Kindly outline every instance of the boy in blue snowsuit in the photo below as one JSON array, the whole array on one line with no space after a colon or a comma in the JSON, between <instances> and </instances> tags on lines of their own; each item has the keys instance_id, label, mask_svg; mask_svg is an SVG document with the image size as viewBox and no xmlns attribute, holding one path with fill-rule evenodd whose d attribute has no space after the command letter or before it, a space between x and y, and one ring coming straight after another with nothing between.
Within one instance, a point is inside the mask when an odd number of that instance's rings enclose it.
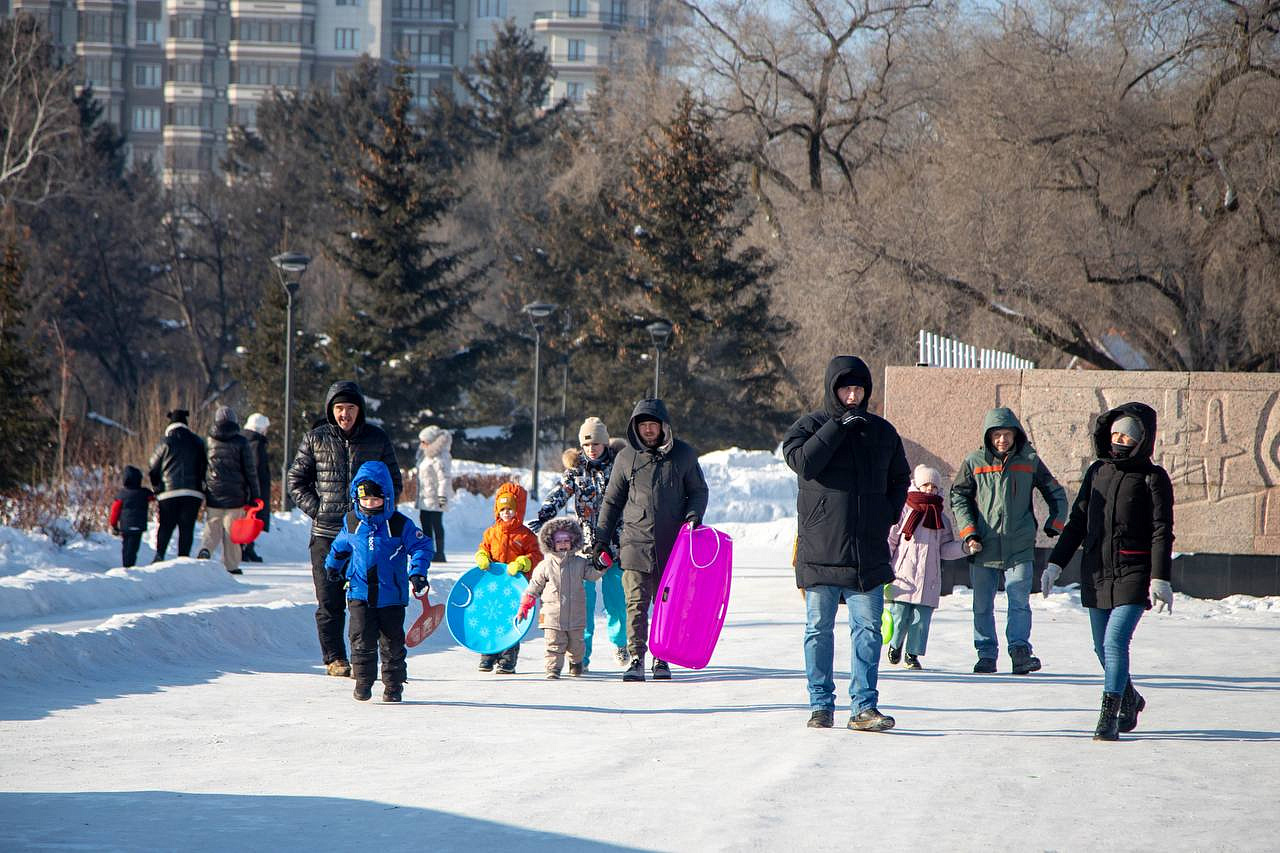
<instances>
[{"instance_id":1,"label":"boy in blue snowsuit","mask_svg":"<svg viewBox=\"0 0 1280 853\"><path fill-rule=\"evenodd\" d=\"M328 578L334 584L346 576L352 673L356 681L353 697L361 702L371 698L371 688L377 674L379 649L382 659L383 702L400 702L406 675L404 622L410 584L418 594L428 588L427 571L434 553L433 543L404 515L395 510L394 489L388 467L380 461L362 463L349 489L353 508L346 516L344 526L332 543L325 565Z\"/></svg>"}]
</instances>

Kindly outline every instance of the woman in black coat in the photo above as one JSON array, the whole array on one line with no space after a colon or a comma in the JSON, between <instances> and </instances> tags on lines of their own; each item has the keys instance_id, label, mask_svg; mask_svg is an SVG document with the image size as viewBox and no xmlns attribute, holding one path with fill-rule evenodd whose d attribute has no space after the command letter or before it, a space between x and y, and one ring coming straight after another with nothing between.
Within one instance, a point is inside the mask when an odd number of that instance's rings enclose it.
<instances>
[{"instance_id":1,"label":"woman in black coat","mask_svg":"<svg viewBox=\"0 0 1280 853\"><path fill-rule=\"evenodd\" d=\"M1152 607L1149 594L1172 612L1172 590L1170 584L1173 537L1173 489L1167 472L1152 461L1156 432L1156 413L1151 407L1131 401L1098 416L1093 435L1097 460L1088 468L1062 534L1052 553L1042 579L1042 591L1047 597L1062 568L1082 544L1080 601L1089 611L1095 651L1104 669L1104 691L1095 740L1118 740L1118 733L1135 729L1139 712L1145 708L1145 701L1134 688L1129 677L1130 643L1141 614Z\"/></svg>"}]
</instances>

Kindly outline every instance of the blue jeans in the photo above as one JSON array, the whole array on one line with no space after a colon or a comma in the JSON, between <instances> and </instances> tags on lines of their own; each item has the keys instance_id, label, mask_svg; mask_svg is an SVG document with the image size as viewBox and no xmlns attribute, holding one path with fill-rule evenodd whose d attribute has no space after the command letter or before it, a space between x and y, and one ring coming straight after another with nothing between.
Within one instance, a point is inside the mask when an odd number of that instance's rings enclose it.
<instances>
[{"instance_id":1,"label":"blue jeans","mask_svg":"<svg viewBox=\"0 0 1280 853\"><path fill-rule=\"evenodd\" d=\"M881 644L881 619L883 608L883 588L879 587L869 592L827 585L820 585L805 589L806 625L804 640L805 664L811 708L815 710L835 710L834 661L834 625L839 602L843 594L848 609L851 646L851 677L850 688L851 710L853 714L876 707L878 702L877 680Z\"/></svg>"},{"instance_id":2,"label":"blue jeans","mask_svg":"<svg viewBox=\"0 0 1280 853\"><path fill-rule=\"evenodd\" d=\"M973 616L974 644L980 658L997 659L999 647L996 631L994 603L1001 570L973 563L970 567L971 583L973 591ZM1021 645L1029 655L1032 650L1030 639L1032 616L1029 601L1033 575L1033 562L1023 562L1003 571L1007 601L1006 639L1009 653Z\"/></svg>"},{"instance_id":3,"label":"blue jeans","mask_svg":"<svg viewBox=\"0 0 1280 853\"><path fill-rule=\"evenodd\" d=\"M934 608L921 604L894 601L888 605L893 619L893 632L889 645L900 650L905 646L906 653L920 657L926 653L929 630Z\"/></svg>"},{"instance_id":4,"label":"blue jeans","mask_svg":"<svg viewBox=\"0 0 1280 853\"><path fill-rule=\"evenodd\" d=\"M1130 679L1130 644L1137 625L1145 609L1142 604L1127 604L1108 609L1088 608L1095 652L1104 669L1104 693L1123 693Z\"/></svg>"},{"instance_id":5,"label":"blue jeans","mask_svg":"<svg viewBox=\"0 0 1280 853\"><path fill-rule=\"evenodd\" d=\"M609 568L599 582L607 618L607 629L609 640L617 647L626 649L626 601L622 586L622 570L616 567ZM584 581L584 589L586 605L586 625L584 631L584 653L582 662L584 667L588 666L592 650L592 642L595 624L595 610L597 594L595 581Z\"/></svg>"}]
</instances>

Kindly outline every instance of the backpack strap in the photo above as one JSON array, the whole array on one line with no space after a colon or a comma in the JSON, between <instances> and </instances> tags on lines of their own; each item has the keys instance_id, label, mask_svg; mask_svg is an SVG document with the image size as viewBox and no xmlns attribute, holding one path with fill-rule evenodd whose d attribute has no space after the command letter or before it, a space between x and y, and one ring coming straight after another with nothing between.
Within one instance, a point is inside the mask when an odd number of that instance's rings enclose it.
<instances>
[{"instance_id":1,"label":"backpack strap","mask_svg":"<svg viewBox=\"0 0 1280 853\"><path fill-rule=\"evenodd\" d=\"M354 511L349 511L345 517L345 523L347 532L352 534L356 533L360 523L360 519Z\"/></svg>"},{"instance_id":2,"label":"backpack strap","mask_svg":"<svg viewBox=\"0 0 1280 853\"><path fill-rule=\"evenodd\" d=\"M398 539L402 536L405 524L408 520L407 517L398 511L395 511L388 520L388 526L391 536Z\"/></svg>"}]
</instances>

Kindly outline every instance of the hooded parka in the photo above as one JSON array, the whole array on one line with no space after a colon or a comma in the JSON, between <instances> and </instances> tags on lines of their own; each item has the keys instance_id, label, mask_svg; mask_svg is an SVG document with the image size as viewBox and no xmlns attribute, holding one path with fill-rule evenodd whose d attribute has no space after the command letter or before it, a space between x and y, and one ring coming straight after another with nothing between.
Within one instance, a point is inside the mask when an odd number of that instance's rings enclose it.
<instances>
[{"instance_id":1,"label":"hooded parka","mask_svg":"<svg viewBox=\"0 0 1280 853\"><path fill-rule=\"evenodd\" d=\"M338 381L331 386L326 396L326 423L311 430L303 437L288 473L288 489L294 503L313 520L312 534L321 537L336 536L350 507L349 489L356 473L364 462L381 461L387 468L397 496L402 493L402 481L394 447L382 428L366 423L366 403L358 385L351 381ZM356 400L360 411L349 435L338 427L333 413L334 399L340 394Z\"/></svg>"},{"instance_id":2,"label":"hooded parka","mask_svg":"<svg viewBox=\"0 0 1280 853\"><path fill-rule=\"evenodd\" d=\"M869 368L859 357L839 356L829 362L824 379L823 408L800 418L787 432L782 447L785 460L798 475L798 533L795 568L797 586L802 589L822 584L868 592L894 579L886 534L900 516L912 476L898 432L888 421L866 410L874 386ZM859 384L866 392L857 409L863 419L861 423L842 428L838 420L847 411L836 395L836 388Z\"/></svg>"},{"instance_id":3,"label":"hooded parka","mask_svg":"<svg viewBox=\"0 0 1280 853\"><path fill-rule=\"evenodd\" d=\"M665 405L660 399L645 399L636 404L627 429L627 446L617 454L604 496L594 539L596 543L612 543L618 523L623 526L619 535L621 566L624 570L647 573L663 571L680 527L693 515L700 519L705 515L708 499L708 489L694 448L675 437ZM640 419L658 420L662 430L658 445L650 449L641 440L635 426Z\"/></svg>"},{"instance_id":4,"label":"hooded parka","mask_svg":"<svg viewBox=\"0 0 1280 853\"><path fill-rule=\"evenodd\" d=\"M1173 488L1166 470L1152 462L1157 422L1153 408L1137 402L1124 404L1099 416L1092 435L1097 459L1087 470L1063 533L1050 554L1049 561L1064 567L1082 544L1080 601L1084 607L1107 609L1129 604L1141 604L1150 609L1149 589L1151 578L1170 580L1173 540ZM1124 415L1137 418L1143 424L1144 436L1127 458L1111 458L1111 425Z\"/></svg>"},{"instance_id":5,"label":"hooded parka","mask_svg":"<svg viewBox=\"0 0 1280 853\"><path fill-rule=\"evenodd\" d=\"M416 470L418 482L416 509L430 511L447 511L454 494L452 485L451 432L431 424L420 433L420 440L426 444L419 448Z\"/></svg>"},{"instance_id":6,"label":"hooded parka","mask_svg":"<svg viewBox=\"0 0 1280 853\"><path fill-rule=\"evenodd\" d=\"M542 607L539 613L539 628L567 631L582 631L587 621L585 592L582 582L599 580L604 575L603 571L595 568L590 561L576 553L582 546L583 532L579 524L573 518L564 517L553 519L544 524L538 534L544 557L532 574L526 594L540 598ZM574 537L572 550L566 556L554 551L554 533L569 530Z\"/></svg>"},{"instance_id":7,"label":"hooded parka","mask_svg":"<svg viewBox=\"0 0 1280 853\"><path fill-rule=\"evenodd\" d=\"M224 509L236 509L256 501L260 495L257 474L257 461L248 440L240 433L239 425L232 419L228 418L217 422L208 437L208 464L206 476L206 504L209 508Z\"/></svg>"},{"instance_id":8,"label":"hooded parka","mask_svg":"<svg viewBox=\"0 0 1280 853\"><path fill-rule=\"evenodd\" d=\"M388 469L381 461L362 464L353 480L348 494L354 509L346 517L343 528L334 540L325 563L326 569L344 570L348 583L347 598L367 602L370 607L408 606L409 575L426 576L434 550L432 542L407 517L395 510L395 494ZM384 495L384 504L377 513L366 512L357 501L357 488L364 481L376 482Z\"/></svg>"},{"instance_id":9,"label":"hooded parka","mask_svg":"<svg viewBox=\"0 0 1280 853\"><path fill-rule=\"evenodd\" d=\"M1033 561L1037 527L1032 500L1032 489L1039 490L1049 509L1047 527L1054 532L1061 532L1068 509L1066 493L1030 444L1019 420L1009 408L999 407L986 412L983 427L983 448L967 455L956 475L950 493L950 504L957 526L957 538L962 541L975 536L983 547L972 559L974 563L998 570L1006 570L1019 564ZM991 443L991 431L1002 428L1013 429L1015 437L1013 446L1002 459Z\"/></svg>"}]
</instances>

